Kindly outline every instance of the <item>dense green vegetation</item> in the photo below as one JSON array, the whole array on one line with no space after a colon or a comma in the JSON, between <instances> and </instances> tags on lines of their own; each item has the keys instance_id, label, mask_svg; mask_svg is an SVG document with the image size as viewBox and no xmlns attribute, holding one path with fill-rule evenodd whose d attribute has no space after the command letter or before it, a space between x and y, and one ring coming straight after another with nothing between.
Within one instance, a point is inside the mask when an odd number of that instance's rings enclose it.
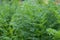
<instances>
[{"instance_id":1,"label":"dense green vegetation","mask_svg":"<svg viewBox=\"0 0 60 40\"><path fill-rule=\"evenodd\" d=\"M54 0L49 0L48 4L47 5L44 1L46 0L25 0L22 2L21 0L19 3L19 0L13 0L9 1L5 0L6 1L2 0L1 0L0 7L0 40L60 40L60 5L56 5L54 2Z\"/></svg>"}]
</instances>

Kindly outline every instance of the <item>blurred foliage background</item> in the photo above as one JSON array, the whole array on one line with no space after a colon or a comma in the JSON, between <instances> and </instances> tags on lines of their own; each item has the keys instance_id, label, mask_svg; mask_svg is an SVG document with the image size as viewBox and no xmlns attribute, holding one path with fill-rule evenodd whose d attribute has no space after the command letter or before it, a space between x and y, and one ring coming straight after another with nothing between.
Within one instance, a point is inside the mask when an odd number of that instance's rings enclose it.
<instances>
[{"instance_id":1,"label":"blurred foliage background","mask_svg":"<svg viewBox=\"0 0 60 40\"><path fill-rule=\"evenodd\" d=\"M0 0L0 40L60 40L60 6L56 0Z\"/></svg>"}]
</instances>

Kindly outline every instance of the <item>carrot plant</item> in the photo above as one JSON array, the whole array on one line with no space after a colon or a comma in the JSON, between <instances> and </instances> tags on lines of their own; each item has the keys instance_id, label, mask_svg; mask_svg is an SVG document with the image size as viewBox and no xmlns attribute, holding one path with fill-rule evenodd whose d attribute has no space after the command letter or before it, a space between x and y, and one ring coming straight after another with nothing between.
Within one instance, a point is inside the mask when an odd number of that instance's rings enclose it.
<instances>
[{"instance_id":1,"label":"carrot plant","mask_svg":"<svg viewBox=\"0 0 60 40\"><path fill-rule=\"evenodd\" d=\"M60 7L59 9L60 6L55 4L54 1L55 0L48 0L48 2L49 3L45 4L45 0L26 0L22 1L18 0L7 0L9 1L5 0L6 1L2 0L0 4L0 40L60 40Z\"/></svg>"}]
</instances>

